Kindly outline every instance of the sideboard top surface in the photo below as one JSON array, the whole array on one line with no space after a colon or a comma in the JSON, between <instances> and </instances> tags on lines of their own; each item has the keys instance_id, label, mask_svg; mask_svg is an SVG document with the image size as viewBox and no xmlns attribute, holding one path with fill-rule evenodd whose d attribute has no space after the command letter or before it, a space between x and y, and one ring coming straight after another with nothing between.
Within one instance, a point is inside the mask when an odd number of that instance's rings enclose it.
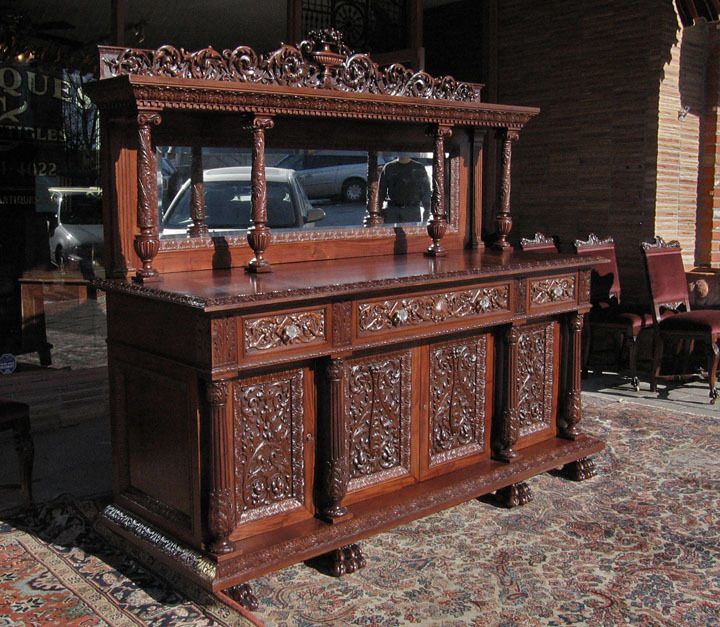
<instances>
[{"instance_id":1,"label":"sideboard top surface","mask_svg":"<svg viewBox=\"0 0 720 627\"><path fill-rule=\"evenodd\" d=\"M555 273L591 268L594 258L571 255L513 252L503 254L480 251L464 251L437 258L416 254L291 263L278 266L272 274L250 275L240 268L169 273L153 284L143 284L122 280L97 280L94 285L109 292L130 294L210 311L226 309L248 304L347 296L363 292L428 287L447 282L500 279L530 274Z\"/></svg>"}]
</instances>

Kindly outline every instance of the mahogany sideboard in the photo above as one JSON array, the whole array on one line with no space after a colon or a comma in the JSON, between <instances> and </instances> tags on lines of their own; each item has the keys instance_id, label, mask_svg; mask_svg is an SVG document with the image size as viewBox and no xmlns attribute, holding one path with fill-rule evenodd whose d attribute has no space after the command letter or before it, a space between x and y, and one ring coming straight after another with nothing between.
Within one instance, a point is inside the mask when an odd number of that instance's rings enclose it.
<instances>
[{"instance_id":1,"label":"mahogany sideboard","mask_svg":"<svg viewBox=\"0 0 720 627\"><path fill-rule=\"evenodd\" d=\"M102 514L102 524L229 603L255 604L247 581L271 570L319 556L337 576L365 565L358 541L390 527L492 492L507 506L524 505L531 496L526 479L557 467L578 481L594 474L589 456L602 449L604 443L581 433L580 359L583 314L589 309L590 258L514 251L510 245L510 146L536 109L482 103L478 87L399 68L382 71L364 55L351 55L336 32L325 32L261 58L245 48L219 53L211 49L191 54L168 47L155 51L101 49L102 79L90 90L104 117L106 278L94 284L107 292L108 338L114 465L114 501ZM361 228L275 233L268 228L265 188L265 132L284 127L300 142L312 138L335 122L368 151L368 214ZM244 130L252 137L252 226L240 237L216 237L204 225L202 147ZM404 136L419 146L428 128L433 158L433 214L427 225L382 225L377 194L377 142ZM193 149L192 223L185 238L164 242L159 234L153 133L178 133ZM502 144L495 245L482 245L482 146L494 132ZM366 132L371 124L382 124L383 134ZM315 129L303 138L298 126Z\"/></svg>"}]
</instances>

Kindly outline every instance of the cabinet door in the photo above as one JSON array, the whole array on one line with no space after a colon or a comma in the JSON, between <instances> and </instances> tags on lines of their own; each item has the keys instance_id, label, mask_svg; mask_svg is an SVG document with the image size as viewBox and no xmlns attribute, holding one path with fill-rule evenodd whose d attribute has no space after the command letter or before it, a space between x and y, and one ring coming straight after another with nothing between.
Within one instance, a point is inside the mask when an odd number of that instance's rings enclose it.
<instances>
[{"instance_id":1,"label":"cabinet door","mask_svg":"<svg viewBox=\"0 0 720 627\"><path fill-rule=\"evenodd\" d=\"M493 342L490 333L477 336L428 346L428 377L425 385L427 396L422 405L425 409L420 416L422 441L424 442L421 467L423 478L452 470L490 457L490 425L493 385Z\"/></svg>"},{"instance_id":2,"label":"cabinet door","mask_svg":"<svg viewBox=\"0 0 720 627\"><path fill-rule=\"evenodd\" d=\"M262 376L237 380L232 383L235 504L236 531L230 536L235 539L263 531L281 524L312 516L311 492L313 459L310 441L314 432L314 425L307 419L314 414L314 396L311 370L299 368Z\"/></svg>"},{"instance_id":3,"label":"cabinet door","mask_svg":"<svg viewBox=\"0 0 720 627\"><path fill-rule=\"evenodd\" d=\"M407 351L349 360L346 364L345 381L346 418L349 462L349 476L348 493L357 492L376 485L378 493L384 490L377 484L386 484L390 481L403 478L414 480L410 475L411 445L412 353Z\"/></svg>"}]
</instances>

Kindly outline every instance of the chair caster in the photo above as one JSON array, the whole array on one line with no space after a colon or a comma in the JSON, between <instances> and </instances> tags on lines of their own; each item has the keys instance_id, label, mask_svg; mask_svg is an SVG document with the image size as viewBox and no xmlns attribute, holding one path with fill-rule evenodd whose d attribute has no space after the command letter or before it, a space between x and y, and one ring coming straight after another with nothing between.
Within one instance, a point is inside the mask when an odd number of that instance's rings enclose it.
<instances>
[{"instance_id":1,"label":"chair caster","mask_svg":"<svg viewBox=\"0 0 720 627\"><path fill-rule=\"evenodd\" d=\"M634 391L639 392L640 392L640 385L639 378L635 376L636 377L632 377L631 382L632 388L633 386Z\"/></svg>"}]
</instances>

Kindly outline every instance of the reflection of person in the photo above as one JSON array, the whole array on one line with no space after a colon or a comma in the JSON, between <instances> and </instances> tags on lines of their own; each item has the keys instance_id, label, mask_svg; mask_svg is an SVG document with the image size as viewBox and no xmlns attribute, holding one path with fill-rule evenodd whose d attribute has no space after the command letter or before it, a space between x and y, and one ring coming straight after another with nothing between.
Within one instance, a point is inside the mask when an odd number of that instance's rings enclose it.
<instances>
[{"instance_id":1,"label":"reflection of person","mask_svg":"<svg viewBox=\"0 0 720 627\"><path fill-rule=\"evenodd\" d=\"M427 220L430 214L431 189L429 180L424 166L406 155L401 155L396 159L386 164L382 171L379 182L379 198L381 205L387 199L387 205L381 210L385 223L418 222ZM422 217L420 209L421 203L424 211Z\"/></svg>"}]
</instances>

